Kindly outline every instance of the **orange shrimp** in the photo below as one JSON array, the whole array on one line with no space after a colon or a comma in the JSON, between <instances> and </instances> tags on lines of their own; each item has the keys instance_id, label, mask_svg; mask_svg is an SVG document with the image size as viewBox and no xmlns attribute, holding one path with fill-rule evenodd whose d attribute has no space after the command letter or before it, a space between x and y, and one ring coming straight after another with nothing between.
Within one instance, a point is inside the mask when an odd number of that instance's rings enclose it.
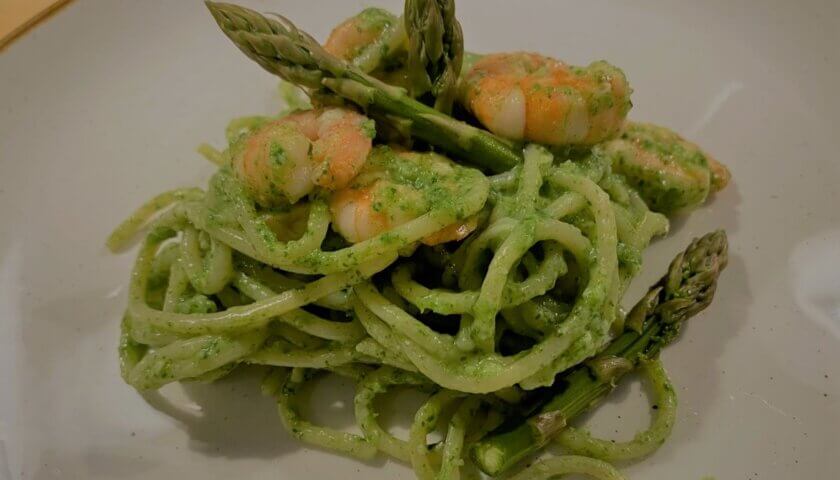
<instances>
[{"instance_id":1,"label":"orange shrimp","mask_svg":"<svg viewBox=\"0 0 840 480\"><path fill-rule=\"evenodd\" d=\"M434 153L421 153L402 151L384 147L374 149L364 169L348 187L334 193L330 200L330 208L333 220L333 228L351 243L357 243L381 234L418 217L437 207L434 203L449 194L444 191L457 192L456 166L447 158ZM425 237L421 242L430 245L463 239L477 228L477 218L471 217L455 223ZM457 201L453 196L447 201ZM424 184L429 185L430 189L424 189Z\"/></svg>"},{"instance_id":2,"label":"orange shrimp","mask_svg":"<svg viewBox=\"0 0 840 480\"><path fill-rule=\"evenodd\" d=\"M400 21L396 16L381 8L369 7L356 15L347 19L333 29L323 47L330 53L346 61L352 61L365 54L387 55L388 50L381 47L391 47L387 43L380 45L383 35L387 35L392 27L397 26ZM371 49L378 49L382 52L367 52Z\"/></svg>"},{"instance_id":3,"label":"orange shrimp","mask_svg":"<svg viewBox=\"0 0 840 480\"><path fill-rule=\"evenodd\" d=\"M261 205L270 206L280 203L284 200L294 203L317 187L329 190L337 190L346 186L361 169L372 147L372 139L375 134L373 121L354 111L340 108L325 108L297 112L265 125L245 139L235 148L232 163L235 174L246 186L256 201Z\"/></svg>"},{"instance_id":4,"label":"orange shrimp","mask_svg":"<svg viewBox=\"0 0 840 480\"><path fill-rule=\"evenodd\" d=\"M461 102L487 128L494 133L511 139L532 141L552 145L592 145L619 134L631 105L630 96L631 90L622 71L604 62L595 62L584 68L572 67L554 59L533 53L518 52L487 55L478 60L465 75L460 93Z\"/></svg>"}]
</instances>

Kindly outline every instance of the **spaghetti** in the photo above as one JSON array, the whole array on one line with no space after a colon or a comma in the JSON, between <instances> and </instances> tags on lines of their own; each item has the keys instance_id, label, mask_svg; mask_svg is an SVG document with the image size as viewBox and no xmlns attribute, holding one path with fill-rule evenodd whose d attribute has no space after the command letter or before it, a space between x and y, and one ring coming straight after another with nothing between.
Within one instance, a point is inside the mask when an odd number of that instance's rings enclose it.
<instances>
[{"instance_id":1,"label":"spaghetti","mask_svg":"<svg viewBox=\"0 0 840 480\"><path fill-rule=\"evenodd\" d=\"M649 208L641 196L614 167L610 146L602 142L588 149L525 145L519 166L494 175L452 161L436 153L407 151L411 144L395 144L386 127L372 132L360 113L311 107L283 87L293 109L275 117L245 117L232 121L225 132L230 145L221 151L204 144L198 150L218 167L206 190L191 188L165 192L140 207L113 232L106 244L119 251L143 230L147 231L134 264L119 349L122 378L138 390L155 389L176 381L221 379L239 366L258 365L267 370L262 391L276 399L283 426L299 440L367 461L379 452L411 465L420 479L452 480L473 472L466 447L498 428L515 411L526 417L533 413L532 393L553 388L556 376L600 353L625 327L619 301L640 266L641 253L653 237L668 232L668 219ZM545 478L564 473L584 473L603 480L624 478L605 461L629 460L649 454L665 440L674 423L675 398L662 365L654 359L644 367L656 393L659 410L651 429L624 444L595 439L584 430L550 428L558 443L574 454L540 462L512 478ZM312 424L302 409L310 381L323 374L338 374L356 382L355 413L361 436ZM367 163L338 185L331 186L308 141L348 131L366 144ZM416 413L407 440L394 436L378 423L377 399L395 388L411 388L429 396ZM383 25L360 18L354 23L373 29L360 37L333 34L336 40L395 43L405 38L390 16ZM360 62L388 79L398 76L399 68L389 68L401 48L389 48L387 63L367 47ZM308 196L284 197L294 179L308 180ZM444 431L442 442L430 443L428 437L436 428ZM628 146L623 152L623 168L635 161ZM336 101L323 92L312 91L313 100ZM337 152L318 151L329 162L336 161ZM312 187L310 174L320 172L319 187ZM699 153L692 168L707 168ZM313 134L303 119L313 119Z\"/></svg>"}]
</instances>

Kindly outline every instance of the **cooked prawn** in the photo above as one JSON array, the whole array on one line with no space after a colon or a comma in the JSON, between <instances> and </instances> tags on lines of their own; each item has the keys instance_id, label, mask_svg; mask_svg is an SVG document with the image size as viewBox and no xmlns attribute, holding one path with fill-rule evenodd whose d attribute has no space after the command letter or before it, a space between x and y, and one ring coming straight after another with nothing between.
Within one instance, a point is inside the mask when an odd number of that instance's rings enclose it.
<instances>
[{"instance_id":1,"label":"cooked prawn","mask_svg":"<svg viewBox=\"0 0 840 480\"><path fill-rule=\"evenodd\" d=\"M265 125L235 145L232 163L235 174L242 181L259 204L269 206L287 201L293 203L309 193L317 186L329 190L337 190L346 186L361 169L372 147L372 138L376 135L373 121L354 111L340 108L328 108L300 111Z\"/></svg>"},{"instance_id":2,"label":"cooked prawn","mask_svg":"<svg viewBox=\"0 0 840 480\"><path fill-rule=\"evenodd\" d=\"M600 147L611 159L614 171L624 176L637 190L652 210L664 213L673 213L693 208L703 203L710 192L723 189L731 177L727 168L709 156L695 144L666 128L650 124L629 122L621 138L610 141Z\"/></svg>"},{"instance_id":3,"label":"cooked prawn","mask_svg":"<svg viewBox=\"0 0 840 480\"><path fill-rule=\"evenodd\" d=\"M477 61L464 77L460 91L460 101L489 130L499 135L516 140L526 140L551 145L592 145L620 134L626 116L631 106L630 95L632 91L622 71L603 61L595 62L583 68L569 66L560 61L533 53L519 52L487 55Z\"/></svg>"},{"instance_id":4,"label":"cooked prawn","mask_svg":"<svg viewBox=\"0 0 840 480\"><path fill-rule=\"evenodd\" d=\"M330 205L334 229L351 243L357 243L388 231L420 216L435 208L446 207L442 203L458 201L454 194L458 191L456 165L440 154L397 151L387 147L380 147L372 152L366 165L350 186L334 193L331 198ZM477 218L471 217L446 227L423 239L423 243L430 245L463 239L477 227Z\"/></svg>"},{"instance_id":5,"label":"cooked prawn","mask_svg":"<svg viewBox=\"0 0 840 480\"><path fill-rule=\"evenodd\" d=\"M727 167L712 157L707 155L707 160L709 165L711 177L711 191L716 192L722 190L729 182L731 178L731 173Z\"/></svg>"},{"instance_id":6,"label":"cooked prawn","mask_svg":"<svg viewBox=\"0 0 840 480\"><path fill-rule=\"evenodd\" d=\"M367 72L379 66L390 56L404 47L405 37L400 20L394 15L386 10L380 8L370 7L356 15L347 19L334 28L324 44L324 48L330 53L348 62L352 62Z\"/></svg>"}]
</instances>

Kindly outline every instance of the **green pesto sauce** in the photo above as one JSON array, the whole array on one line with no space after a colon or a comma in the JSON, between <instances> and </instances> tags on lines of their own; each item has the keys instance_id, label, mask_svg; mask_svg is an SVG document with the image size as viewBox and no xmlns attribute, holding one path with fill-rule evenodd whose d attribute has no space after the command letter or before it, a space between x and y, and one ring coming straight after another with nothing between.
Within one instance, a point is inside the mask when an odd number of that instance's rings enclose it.
<instances>
[{"instance_id":1,"label":"green pesto sauce","mask_svg":"<svg viewBox=\"0 0 840 480\"><path fill-rule=\"evenodd\" d=\"M173 365L172 359L168 358L162 358L148 366L146 376L152 378L169 379L174 378Z\"/></svg>"},{"instance_id":2,"label":"green pesto sauce","mask_svg":"<svg viewBox=\"0 0 840 480\"><path fill-rule=\"evenodd\" d=\"M453 213L458 219L463 218L460 199L481 174L476 170L458 165L442 156L432 153L400 155L387 147L376 147L369 157L364 171L358 176L359 182L366 183L371 179L366 173L374 173L374 178L380 177L388 181L379 183L374 192L372 207L376 212L389 213L396 217L405 216L399 214L418 215L434 209Z\"/></svg>"},{"instance_id":3,"label":"green pesto sauce","mask_svg":"<svg viewBox=\"0 0 840 480\"><path fill-rule=\"evenodd\" d=\"M605 61L597 61L584 68L576 70L578 74L594 82L597 90L588 98L589 113L593 115L618 107L618 114L622 117L628 113L632 106L630 99L632 90L629 86L624 72L617 67ZM626 85L624 94L619 96L614 92L613 83L618 78L620 84Z\"/></svg>"},{"instance_id":4,"label":"green pesto sauce","mask_svg":"<svg viewBox=\"0 0 840 480\"><path fill-rule=\"evenodd\" d=\"M200 358L205 359L209 358L216 355L221 351L220 340L217 336L208 340L202 347L199 353Z\"/></svg>"},{"instance_id":5,"label":"green pesto sauce","mask_svg":"<svg viewBox=\"0 0 840 480\"><path fill-rule=\"evenodd\" d=\"M619 242L617 246L617 255L620 267L629 275L634 276L640 270L642 261L641 251L635 248L629 246L623 242Z\"/></svg>"},{"instance_id":6,"label":"green pesto sauce","mask_svg":"<svg viewBox=\"0 0 840 480\"><path fill-rule=\"evenodd\" d=\"M374 120L370 119L365 119L362 123L361 127L364 133L367 137L372 139L376 137L376 125Z\"/></svg>"},{"instance_id":7,"label":"green pesto sauce","mask_svg":"<svg viewBox=\"0 0 840 480\"><path fill-rule=\"evenodd\" d=\"M566 318L571 310L569 305L558 301L549 295L544 295L534 298L532 302L527 302L517 308L518 312L527 323L538 331L546 332L551 331L558 327Z\"/></svg>"},{"instance_id":8,"label":"green pesto sauce","mask_svg":"<svg viewBox=\"0 0 840 480\"><path fill-rule=\"evenodd\" d=\"M667 161L700 166L708 169L708 160L702 151L696 146L686 141L673 131L655 125L630 122L621 137L635 142L643 149L656 154Z\"/></svg>"},{"instance_id":9,"label":"green pesto sauce","mask_svg":"<svg viewBox=\"0 0 840 480\"><path fill-rule=\"evenodd\" d=\"M179 303L176 307L176 312L184 314L203 314L215 312L217 311L217 307L215 303L205 295L198 294Z\"/></svg>"},{"instance_id":10,"label":"green pesto sauce","mask_svg":"<svg viewBox=\"0 0 840 480\"><path fill-rule=\"evenodd\" d=\"M281 167L287 160L286 152L282 145L278 142L272 141L269 148L269 159L271 163L272 167L277 168Z\"/></svg>"}]
</instances>

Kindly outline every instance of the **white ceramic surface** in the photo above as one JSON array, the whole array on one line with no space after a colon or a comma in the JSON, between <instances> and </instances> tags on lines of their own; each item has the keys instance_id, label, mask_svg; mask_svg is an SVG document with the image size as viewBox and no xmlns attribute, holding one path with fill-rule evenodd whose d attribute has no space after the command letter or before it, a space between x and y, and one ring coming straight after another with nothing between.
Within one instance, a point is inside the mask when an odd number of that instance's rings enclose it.
<instances>
[{"instance_id":1,"label":"white ceramic surface","mask_svg":"<svg viewBox=\"0 0 840 480\"><path fill-rule=\"evenodd\" d=\"M241 378L211 386L167 387L161 397L141 397L119 379L115 350L131 255L108 256L102 242L112 227L135 206L158 191L181 185L202 185L212 170L193 150L201 141L222 142L224 125L233 116L276 110L275 80L242 56L217 29L200 2L78 0L0 53L0 479L213 478L288 479L305 478L380 479L413 477L406 467L382 461L367 465L301 446L283 432L270 401L261 397L251 379ZM730 233L731 259L714 303L664 355L680 394L679 420L670 441L652 457L625 469L635 479L835 479L840 451L840 165L838 158L840 61L840 3L833 1L680 2L648 0L629 2L519 2L458 0L468 48L479 51L535 49L579 64L603 57L624 68L635 89L632 117L669 125L703 145L731 168L735 182L703 209L674 225L673 234L649 249L645 271L630 294L631 299L663 271L669 259L694 236L722 226ZM356 12L366 1L247 1L260 10L281 11L321 39L338 20ZM636 385L622 390L593 420L598 432L630 431L647 417ZM336 383L320 387L324 407L317 419L349 427L348 390ZM399 11L402 1L388 0L386 6Z\"/></svg>"}]
</instances>

